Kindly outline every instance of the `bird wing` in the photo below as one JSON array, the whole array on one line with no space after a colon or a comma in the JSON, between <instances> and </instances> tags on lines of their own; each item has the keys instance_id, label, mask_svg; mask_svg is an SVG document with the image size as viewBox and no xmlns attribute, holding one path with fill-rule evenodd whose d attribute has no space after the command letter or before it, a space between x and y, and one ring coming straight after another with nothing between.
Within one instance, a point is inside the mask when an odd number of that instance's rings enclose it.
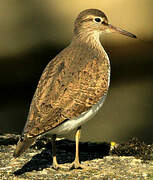
<instances>
[{"instance_id":1,"label":"bird wing","mask_svg":"<svg viewBox=\"0 0 153 180\"><path fill-rule=\"evenodd\" d=\"M67 52L62 53L62 52L58 55L48 64L43 73L38 84L36 91L32 100L28 117L24 130L23 134L26 134L27 137L34 137L46 132L56 127L63 122L69 119L77 117L82 113L88 110L101 99L102 96L107 93L108 87L108 70L109 66L107 57L103 57L102 59L88 57L82 54L75 55L75 52L69 49L69 53L66 57Z\"/></svg>"}]
</instances>

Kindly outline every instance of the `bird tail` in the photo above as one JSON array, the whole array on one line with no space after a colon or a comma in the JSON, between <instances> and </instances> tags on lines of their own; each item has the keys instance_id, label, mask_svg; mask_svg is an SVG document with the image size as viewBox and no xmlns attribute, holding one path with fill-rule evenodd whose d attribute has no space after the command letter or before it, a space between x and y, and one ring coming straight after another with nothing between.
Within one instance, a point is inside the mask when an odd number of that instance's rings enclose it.
<instances>
[{"instance_id":1,"label":"bird tail","mask_svg":"<svg viewBox=\"0 0 153 180\"><path fill-rule=\"evenodd\" d=\"M36 139L36 137L32 138L26 138L24 139L20 138L18 142L15 150L13 156L16 158L21 155L21 154L33 144Z\"/></svg>"}]
</instances>

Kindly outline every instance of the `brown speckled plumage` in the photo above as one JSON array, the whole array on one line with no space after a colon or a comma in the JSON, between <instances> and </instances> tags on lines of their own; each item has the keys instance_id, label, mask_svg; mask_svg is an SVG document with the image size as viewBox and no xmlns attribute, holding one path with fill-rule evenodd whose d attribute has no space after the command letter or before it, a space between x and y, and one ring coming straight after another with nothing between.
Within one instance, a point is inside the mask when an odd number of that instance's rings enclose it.
<instances>
[{"instance_id":1,"label":"brown speckled plumage","mask_svg":"<svg viewBox=\"0 0 153 180\"><path fill-rule=\"evenodd\" d=\"M107 58L102 54L100 55L101 51L97 56L97 50L94 55L93 51L86 54L85 47L80 47L76 49L71 45L65 49L56 57L49 63L43 73L32 101L29 114L27 123L25 127L24 132L28 137L33 137L48 131L57 126L65 120L70 119L77 117L82 113L89 109L100 100L103 95L107 93L108 87L108 72L109 66Z\"/></svg>"}]
</instances>

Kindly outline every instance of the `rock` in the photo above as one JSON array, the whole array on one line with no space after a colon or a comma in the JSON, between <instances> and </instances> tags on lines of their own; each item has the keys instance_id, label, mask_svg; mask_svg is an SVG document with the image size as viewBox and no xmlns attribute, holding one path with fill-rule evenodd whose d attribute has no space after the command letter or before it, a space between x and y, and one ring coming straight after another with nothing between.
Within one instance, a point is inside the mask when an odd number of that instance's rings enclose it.
<instances>
[{"instance_id":1,"label":"rock","mask_svg":"<svg viewBox=\"0 0 153 180\"><path fill-rule=\"evenodd\" d=\"M64 164L65 168L58 170L52 169L51 139L44 137L37 140L35 144L18 158L14 159L12 155L19 136L11 134L0 135L0 179L4 180L5 179L9 180L16 179L20 180L21 179L41 179L45 180L50 179L79 179L83 180L92 179L90 180L105 179L149 179L153 178L153 150L152 145L147 145L137 140L131 140L122 145L120 144L113 148L114 149L109 153L110 145L107 143L80 143L80 158L83 165L88 167L85 169L69 170L70 164L73 161L75 152L75 142L62 139L57 142L57 158L60 164ZM146 152L148 155L141 152L140 153L140 149L146 150ZM135 149L134 153L132 154L133 150L131 147ZM138 148L139 153L136 152ZM129 154L125 154L126 151Z\"/></svg>"}]
</instances>

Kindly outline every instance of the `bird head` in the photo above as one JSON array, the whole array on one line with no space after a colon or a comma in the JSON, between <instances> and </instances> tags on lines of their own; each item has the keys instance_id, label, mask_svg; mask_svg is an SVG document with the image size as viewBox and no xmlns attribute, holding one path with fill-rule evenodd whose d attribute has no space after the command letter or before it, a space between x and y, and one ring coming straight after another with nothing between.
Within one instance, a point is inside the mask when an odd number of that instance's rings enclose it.
<instances>
[{"instance_id":1,"label":"bird head","mask_svg":"<svg viewBox=\"0 0 153 180\"><path fill-rule=\"evenodd\" d=\"M112 33L117 32L115 33L120 33L120 34L128 36L132 38L136 38L136 36L135 35L120 28L114 26L109 23L108 19L105 14L101 11L97 9L89 9L82 11L78 16L75 21L74 29L74 33L76 34L80 33L81 34L98 34L98 35L102 33L103 32Z\"/></svg>"}]
</instances>

